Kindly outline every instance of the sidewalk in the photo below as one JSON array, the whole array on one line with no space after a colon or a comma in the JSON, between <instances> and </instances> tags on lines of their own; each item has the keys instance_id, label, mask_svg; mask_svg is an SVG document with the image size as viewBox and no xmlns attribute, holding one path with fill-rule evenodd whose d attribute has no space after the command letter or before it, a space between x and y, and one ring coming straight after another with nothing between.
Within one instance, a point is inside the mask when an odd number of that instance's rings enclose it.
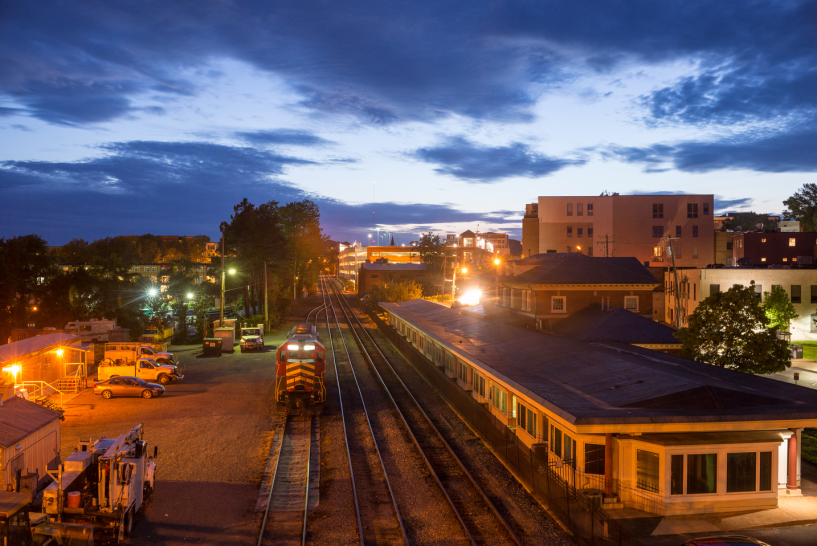
<instances>
[{"instance_id":1,"label":"sidewalk","mask_svg":"<svg viewBox=\"0 0 817 546\"><path fill-rule=\"evenodd\" d=\"M808 388L817 389L817 361L808 359L793 359L791 362L791 367L782 372L766 376L765 377L784 382L794 384L794 372L799 373L799 381L795 384Z\"/></svg>"}]
</instances>

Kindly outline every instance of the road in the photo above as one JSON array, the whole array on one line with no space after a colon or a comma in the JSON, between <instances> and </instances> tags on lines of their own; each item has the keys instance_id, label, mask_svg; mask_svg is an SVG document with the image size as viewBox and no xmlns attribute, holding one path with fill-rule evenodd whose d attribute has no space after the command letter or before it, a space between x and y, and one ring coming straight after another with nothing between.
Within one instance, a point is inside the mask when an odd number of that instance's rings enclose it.
<instances>
[{"instance_id":1,"label":"road","mask_svg":"<svg viewBox=\"0 0 817 546\"><path fill-rule=\"evenodd\" d=\"M267 349L261 353L242 354L239 350L219 357L202 357L200 346L172 347L185 368L185 379L180 383L168 385L165 396L148 400L137 398L100 399L88 389L68 404L62 428L62 459L73 452L79 439L96 439L102 436L115 437L130 430L135 424L144 423L146 441L159 447L156 490L151 505L143 516L135 521L131 544L200 544L221 545L254 544L257 539L258 517L254 510L262 474L268 458L271 424L274 409L273 394L275 373L274 350L268 346L281 343L285 336L285 329L276 335L266 336Z\"/></svg>"}]
</instances>

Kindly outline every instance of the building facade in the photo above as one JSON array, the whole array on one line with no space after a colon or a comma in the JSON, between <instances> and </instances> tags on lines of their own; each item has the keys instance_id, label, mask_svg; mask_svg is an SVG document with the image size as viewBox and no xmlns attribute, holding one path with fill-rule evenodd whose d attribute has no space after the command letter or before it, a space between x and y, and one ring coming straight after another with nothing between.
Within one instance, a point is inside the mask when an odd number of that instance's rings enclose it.
<instances>
[{"instance_id":1,"label":"building facade","mask_svg":"<svg viewBox=\"0 0 817 546\"><path fill-rule=\"evenodd\" d=\"M637 508L665 516L772 509L780 496L800 496L801 429L817 425L817 403L809 391L785 383L733 371L634 346L588 343L485 320L479 315L422 300L380 304L388 314L388 322L420 356L436 366L517 435L518 440L545 456L547 464L567 465L575 469L575 481L584 488L604 491L605 498L621 508Z\"/></svg>"},{"instance_id":2,"label":"building facade","mask_svg":"<svg viewBox=\"0 0 817 546\"><path fill-rule=\"evenodd\" d=\"M817 233L799 232L772 232L768 233L733 233L733 265L753 265L757 266L770 265L811 265L813 258L817 253Z\"/></svg>"},{"instance_id":3,"label":"building facade","mask_svg":"<svg viewBox=\"0 0 817 546\"><path fill-rule=\"evenodd\" d=\"M604 196L539 197L537 212L539 235L537 253L558 252L581 252L590 256L634 257L643 263L648 262L653 265L664 265L668 260L665 236L672 239L676 265L682 267L704 267L714 262L714 248L713 195L614 195Z\"/></svg>"},{"instance_id":4,"label":"building facade","mask_svg":"<svg viewBox=\"0 0 817 546\"><path fill-rule=\"evenodd\" d=\"M729 231L714 231L714 263L717 264L728 266L734 265L733 260L733 243L732 238L737 233Z\"/></svg>"},{"instance_id":5,"label":"building facade","mask_svg":"<svg viewBox=\"0 0 817 546\"><path fill-rule=\"evenodd\" d=\"M362 263L359 270L360 283L357 285L358 295L361 296L368 294L372 286L382 284L387 284L411 281L418 281L425 274L426 268L425 264L392 263L384 260L373 263Z\"/></svg>"},{"instance_id":6,"label":"building facade","mask_svg":"<svg viewBox=\"0 0 817 546\"><path fill-rule=\"evenodd\" d=\"M522 257L528 257L540 252L539 247L539 230L538 207L538 203L526 204L526 209L522 224L522 237L521 241L522 247Z\"/></svg>"},{"instance_id":7,"label":"building facade","mask_svg":"<svg viewBox=\"0 0 817 546\"><path fill-rule=\"evenodd\" d=\"M681 317L681 326L687 326L688 316L692 314L702 300L719 291L724 292L735 285L749 286L754 280L756 293L762 302L765 298L764 292L770 292L774 286L781 286L786 292L799 316L791 324L790 330L793 340L806 340L817 339L817 269L763 269L741 268L679 269L677 286L672 272L665 275L665 294L666 322L674 325L679 313ZM678 289L678 297L676 301L676 285Z\"/></svg>"}]
</instances>

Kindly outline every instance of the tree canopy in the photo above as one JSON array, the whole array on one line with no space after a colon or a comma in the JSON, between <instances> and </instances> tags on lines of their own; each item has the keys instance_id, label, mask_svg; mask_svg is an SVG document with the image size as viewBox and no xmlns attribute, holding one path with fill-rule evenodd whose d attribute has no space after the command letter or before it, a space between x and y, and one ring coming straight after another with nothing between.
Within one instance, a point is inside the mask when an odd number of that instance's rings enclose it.
<instances>
[{"instance_id":1,"label":"tree canopy","mask_svg":"<svg viewBox=\"0 0 817 546\"><path fill-rule=\"evenodd\" d=\"M422 235L418 241L412 243L421 258L423 263L428 265L429 269L442 270L444 261L447 256L454 255L451 250L439 236L430 232Z\"/></svg>"},{"instance_id":2,"label":"tree canopy","mask_svg":"<svg viewBox=\"0 0 817 546\"><path fill-rule=\"evenodd\" d=\"M754 231L758 229L772 230L776 228L776 222L769 220L769 215L751 212L746 213L738 213L732 216L732 219L725 222L723 228L727 230L740 231Z\"/></svg>"},{"instance_id":3,"label":"tree canopy","mask_svg":"<svg viewBox=\"0 0 817 546\"><path fill-rule=\"evenodd\" d=\"M773 330L785 331L789 331L791 321L795 319L799 316L790 300L786 291L780 286L774 286L771 292L764 292L764 302L762 307L768 321L768 327Z\"/></svg>"},{"instance_id":4,"label":"tree canopy","mask_svg":"<svg viewBox=\"0 0 817 546\"><path fill-rule=\"evenodd\" d=\"M802 229L809 232L817 231L817 183L805 183L802 188L782 203L787 207L782 213L785 218L791 218L799 221Z\"/></svg>"},{"instance_id":5,"label":"tree canopy","mask_svg":"<svg viewBox=\"0 0 817 546\"><path fill-rule=\"evenodd\" d=\"M688 320L688 326L679 330L675 335L682 343L682 357L752 374L768 374L780 372L790 366L791 355L786 341L778 339L774 330L770 329L769 319L761 306L752 281L750 286L735 285L727 291L714 293L700 303Z\"/></svg>"}]
</instances>

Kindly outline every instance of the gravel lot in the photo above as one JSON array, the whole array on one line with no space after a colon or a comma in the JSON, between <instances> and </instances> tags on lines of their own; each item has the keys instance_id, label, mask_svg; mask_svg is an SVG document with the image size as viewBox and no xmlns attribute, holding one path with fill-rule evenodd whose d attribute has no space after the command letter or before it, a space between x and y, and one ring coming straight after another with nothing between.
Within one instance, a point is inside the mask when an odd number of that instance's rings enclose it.
<instances>
[{"instance_id":1,"label":"gravel lot","mask_svg":"<svg viewBox=\"0 0 817 546\"><path fill-rule=\"evenodd\" d=\"M139 422L144 423L146 441L159 446L156 489L151 506L134 524L131 544L208 544L217 545L254 544L257 539L258 517L254 510L262 474L267 461L271 437L275 367L274 350L242 354L240 350L217 357L202 357L200 346L171 347L186 368L183 382L168 385L166 395L149 400L138 398L118 398L104 400L88 389L66 405L65 420L62 424L62 459L74 451L78 439L96 439L102 436L115 437L128 431ZM285 336L284 330L264 337L267 345L278 344Z\"/></svg>"}]
</instances>

